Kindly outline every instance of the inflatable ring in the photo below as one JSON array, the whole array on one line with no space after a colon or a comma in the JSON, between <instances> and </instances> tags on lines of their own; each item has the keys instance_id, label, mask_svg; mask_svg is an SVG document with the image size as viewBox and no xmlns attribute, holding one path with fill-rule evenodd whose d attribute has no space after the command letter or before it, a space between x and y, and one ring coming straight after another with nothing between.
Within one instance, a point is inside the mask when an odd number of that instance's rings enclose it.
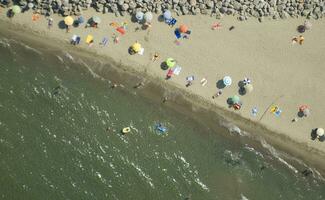
<instances>
[{"instance_id":1,"label":"inflatable ring","mask_svg":"<svg viewBox=\"0 0 325 200\"><path fill-rule=\"evenodd\" d=\"M130 127L126 127L122 129L122 133L125 134L130 132L131 131Z\"/></svg>"}]
</instances>

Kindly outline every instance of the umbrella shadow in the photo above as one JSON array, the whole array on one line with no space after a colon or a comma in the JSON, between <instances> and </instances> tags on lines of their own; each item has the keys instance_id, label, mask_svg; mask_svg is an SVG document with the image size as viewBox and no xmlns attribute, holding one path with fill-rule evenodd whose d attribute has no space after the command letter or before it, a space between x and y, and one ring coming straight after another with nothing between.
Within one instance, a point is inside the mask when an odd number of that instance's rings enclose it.
<instances>
[{"instance_id":1,"label":"umbrella shadow","mask_svg":"<svg viewBox=\"0 0 325 200\"><path fill-rule=\"evenodd\" d=\"M315 140L317 137L317 132L316 134L317 128L313 129L312 128L311 135L311 140Z\"/></svg>"},{"instance_id":2,"label":"umbrella shadow","mask_svg":"<svg viewBox=\"0 0 325 200\"><path fill-rule=\"evenodd\" d=\"M244 87L239 87L238 94L242 96L246 94L246 91Z\"/></svg>"},{"instance_id":3,"label":"umbrella shadow","mask_svg":"<svg viewBox=\"0 0 325 200\"><path fill-rule=\"evenodd\" d=\"M231 98L228 98L227 101L226 101L230 109L231 106L233 106L233 102Z\"/></svg>"},{"instance_id":4,"label":"umbrella shadow","mask_svg":"<svg viewBox=\"0 0 325 200\"><path fill-rule=\"evenodd\" d=\"M157 19L159 22L164 22L165 21L163 15L159 15Z\"/></svg>"},{"instance_id":5,"label":"umbrella shadow","mask_svg":"<svg viewBox=\"0 0 325 200\"><path fill-rule=\"evenodd\" d=\"M131 22L134 23L138 23L138 21L135 15L131 15Z\"/></svg>"},{"instance_id":6,"label":"umbrella shadow","mask_svg":"<svg viewBox=\"0 0 325 200\"><path fill-rule=\"evenodd\" d=\"M242 88L243 86L244 88L245 84L243 81L239 81L238 83L238 87Z\"/></svg>"},{"instance_id":7,"label":"umbrella shadow","mask_svg":"<svg viewBox=\"0 0 325 200\"><path fill-rule=\"evenodd\" d=\"M217 81L216 86L218 89L224 89L226 86L223 81L222 79L221 79Z\"/></svg>"},{"instance_id":8,"label":"umbrella shadow","mask_svg":"<svg viewBox=\"0 0 325 200\"><path fill-rule=\"evenodd\" d=\"M300 25L297 27L297 31L300 33L304 33L305 31L305 26L304 25Z\"/></svg>"},{"instance_id":9,"label":"umbrella shadow","mask_svg":"<svg viewBox=\"0 0 325 200\"><path fill-rule=\"evenodd\" d=\"M304 117L304 113L301 111L299 111L298 110L297 115L299 118L303 118Z\"/></svg>"},{"instance_id":10,"label":"umbrella shadow","mask_svg":"<svg viewBox=\"0 0 325 200\"><path fill-rule=\"evenodd\" d=\"M161 63L160 68L163 70L167 70L168 68L168 66L166 62L165 61Z\"/></svg>"},{"instance_id":11,"label":"umbrella shadow","mask_svg":"<svg viewBox=\"0 0 325 200\"><path fill-rule=\"evenodd\" d=\"M67 27L64 21L65 20L61 20L58 24L58 27L61 29L66 29Z\"/></svg>"}]
</instances>

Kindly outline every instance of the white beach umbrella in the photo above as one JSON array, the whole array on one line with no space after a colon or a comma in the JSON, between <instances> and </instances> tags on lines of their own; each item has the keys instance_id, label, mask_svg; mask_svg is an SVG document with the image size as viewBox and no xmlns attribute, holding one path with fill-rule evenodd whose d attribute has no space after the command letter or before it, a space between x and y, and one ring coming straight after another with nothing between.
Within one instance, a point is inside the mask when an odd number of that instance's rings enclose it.
<instances>
[{"instance_id":1,"label":"white beach umbrella","mask_svg":"<svg viewBox=\"0 0 325 200\"><path fill-rule=\"evenodd\" d=\"M251 84L246 84L244 87L244 88L246 92L247 93L251 93L253 90L253 85Z\"/></svg>"},{"instance_id":2,"label":"white beach umbrella","mask_svg":"<svg viewBox=\"0 0 325 200\"><path fill-rule=\"evenodd\" d=\"M230 86L232 84L232 80L230 76L226 76L223 78L223 82L225 86Z\"/></svg>"},{"instance_id":3,"label":"white beach umbrella","mask_svg":"<svg viewBox=\"0 0 325 200\"><path fill-rule=\"evenodd\" d=\"M303 110L303 113L305 117L311 116L310 115L310 110L307 108Z\"/></svg>"},{"instance_id":4,"label":"white beach umbrella","mask_svg":"<svg viewBox=\"0 0 325 200\"><path fill-rule=\"evenodd\" d=\"M144 18L146 22L151 22L153 18L153 16L151 12L147 12L144 14Z\"/></svg>"},{"instance_id":5,"label":"white beach umbrella","mask_svg":"<svg viewBox=\"0 0 325 200\"><path fill-rule=\"evenodd\" d=\"M170 11L168 10L166 10L163 14L164 19L168 19L167 20L172 18L172 15Z\"/></svg>"},{"instance_id":6,"label":"white beach umbrella","mask_svg":"<svg viewBox=\"0 0 325 200\"><path fill-rule=\"evenodd\" d=\"M318 134L316 135L320 137L324 135L324 129L322 128L317 128L316 134Z\"/></svg>"},{"instance_id":7,"label":"white beach umbrella","mask_svg":"<svg viewBox=\"0 0 325 200\"><path fill-rule=\"evenodd\" d=\"M304 24L304 26L306 30L310 30L312 26L311 22L309 21L305 21Z\"/></svg>"},{"instance_id":8,"label":"white beach umbrella","mask_svg":"<svg viewBox=\"0 0 325 200\"><path fill-rule=\"evenodd\" d=\"M140 11L138 11L135 16L138 21L142 21L144 17L144 13Z\"/></svg>"},{"instance_id":9,"label":"white beach umbrella","mask_svg":"<svg viewBox=\"0 0 325 200\"><path fill-rule=\"evenodd\" d=\"M31 9L35 6L34 5L31 1L30 3L27 4L29 5L27 5L29 9Z\"/></svg>"}]
</instances>

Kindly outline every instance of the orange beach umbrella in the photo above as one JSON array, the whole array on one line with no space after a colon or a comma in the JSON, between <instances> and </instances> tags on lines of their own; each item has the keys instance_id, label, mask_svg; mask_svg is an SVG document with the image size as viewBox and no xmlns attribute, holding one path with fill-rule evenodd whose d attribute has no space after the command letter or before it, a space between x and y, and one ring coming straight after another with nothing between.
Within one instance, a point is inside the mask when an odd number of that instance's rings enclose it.
<instances>
[{"instance_id":1,"label":"orange beach umbrella","mask_svg":"<svg viewBox=\"0 0 325 200\"><path fill-rule=\"evenodd\" d=\"M181 26L180 24L179 31L182 33L186 33L188 31L188 27L187 26L182 24Z\"/></svg>"}]
</instances>

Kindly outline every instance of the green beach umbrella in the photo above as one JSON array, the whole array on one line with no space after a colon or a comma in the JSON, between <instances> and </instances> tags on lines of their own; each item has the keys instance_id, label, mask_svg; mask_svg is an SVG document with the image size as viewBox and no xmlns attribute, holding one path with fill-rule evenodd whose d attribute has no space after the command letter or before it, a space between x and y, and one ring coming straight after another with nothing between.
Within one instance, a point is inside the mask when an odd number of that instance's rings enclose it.
<instances>
[{"instance_id":1,"label":"green beach umbrella","mask_svg":"<svg viewBox=\"0 0 325 200\"><path fill-rule=\"evenodd\" d=\"M97 16L93 16L92 18L93 22L97 23L98 24L102 23L101 22L101 19Z\"/></svg>"},{"instance_id":2,"label":"green beach umbrella","mask_svg":"<svg viewBox=\"0 0 325 200\"><path fill-rule=\"evenodd\" d=\"M239 103L240 101L240 97L236 95L235 95L230 98L232 103L235 104Z\"/></svg>"},{"instance_id":3,"label":"green beach umbrella","mask_svg":"<svg viewBox=\"0 0 325 200\"><path fill-rule=\"evenodd\" d=\"M166 61L167 66L170 68L174 67L176 63L176 61L172 58L168 58Z\"/></svg>"},{"instance_id":4,"label":"green beach umbrella","mask_svg":"<svg viewBox=\"0 0 325 200\"><path fill-rule=\"evenodd\" d=\"M13 13L17 14L21 12L21 8L17 5L14 5L12 8Z\"/></svg>"}]
</instances>

